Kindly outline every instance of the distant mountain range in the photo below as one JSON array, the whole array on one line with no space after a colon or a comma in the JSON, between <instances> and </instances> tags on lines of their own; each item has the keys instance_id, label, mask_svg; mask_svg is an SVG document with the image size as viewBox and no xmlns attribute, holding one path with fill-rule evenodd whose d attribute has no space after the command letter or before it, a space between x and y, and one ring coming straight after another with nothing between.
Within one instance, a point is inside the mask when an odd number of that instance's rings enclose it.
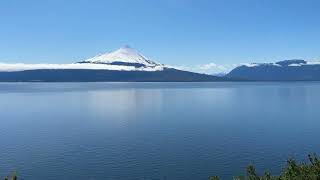
<instances>
[{"instance_id":1,"label":"distant mountain range","mask_svg":"<svg viewBox=\"0 0 320 180\"><path fill-rule=\"evenodd\" d=\"M107 81L112 82L116 81L131 82L147 81L162 82L174 82L179 81L183 82L220 81L224 81L225 78L179 70L153 61L140 54L137 50L133 49L128 46L126 46L113 52L100 55L94 57L86 60L71 64L32 64L34 65L26 64L0 64L0 81L3 82L100 82Z\"/></svg>"},{"instance_id":2,"label":"distant mountain range","mask_svg":"<svg viewBox=\"0 0 320 180\"><path fill-rule=\"evenodd\" d=\"M136 50L126 46L112 52L103 54L85 60L70 64L0 64L0 82L99 82L108 81L113 82L117 81L130 82L154 81L155 82L192 82L215 81L316 81L320 80L320 63L313 63L302 60L287 60L274 63L255 63L239 66L235 68L227 74L221 73L213 75L209 75L180 70L153 61L147 58Z\"/></svg>"},{"instance_id":3,"label":"distant mountain range","mask_svg":"<svg viewBox=\"0 0 320 180\"><path fill-rule=\"evenodd\" d=\"M239 66L234 69L225 76L226 77L234 80L255 81L320 81L320 62L308 62L304 60L285 60L274 63L254 63L246 65Z\"/></svg>"}]
</instances>

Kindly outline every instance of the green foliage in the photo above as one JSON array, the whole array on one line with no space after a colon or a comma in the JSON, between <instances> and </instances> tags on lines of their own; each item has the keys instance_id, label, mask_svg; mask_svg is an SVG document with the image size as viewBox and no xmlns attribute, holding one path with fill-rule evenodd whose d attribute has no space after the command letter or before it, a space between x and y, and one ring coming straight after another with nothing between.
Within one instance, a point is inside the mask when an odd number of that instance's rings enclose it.
<instances>
[{"instance_id":1,"label":"green foliage","mask_svg":"<svg viewBox=\"0 0 320 180\"><path fill-rule=\"evenodd\" d=\"M256 172L256 171L253 165L249 165L247 168L247 174L248 180L259 180L260 179Z\"/></svg>"},{"instance_id":2,"label":"green foliage","mask_svg":"<svg viewBox=\"0 0 320 180\"><path fill-rule=\"evenodd\" d=\"M293 159L289 159L287 163L287 166L284 171L279 177L280 180L299 180L301 179L316 180L320 179L320 162L317 156L315 155L308 155L309 163L303 163L299 164Z\"/></svg>"},{"instance_id":3,"label":"green foliage","mask_svg":"<svg viewBox=\"0 0 320 180\"><path fill-rule=\"evenodd\" d=\"M12 177L12 180L17 180L17 175L14 174Z\"/></svg>"},{"instance_id":4,"label":"green foliage","mask_svg":"<svg viewBox=\"0 0 320 180\"><path fill-rule=\"evenodd\" d=\"M15 171L11 176L11 178L7 176L7 177L4 178L4 180L18 180L17 174Z\"/></svg>"},{"instance_id":5,"label":"green foliage","mask_svg":"<svg viewBox=\"0 0 320 180\"><path fill-rule=\"evenodd\" d=\"M240 176L234 177L234 180L320 180L320 161L318 157L314 154L315 155L308 155L308 157L309 163L298 163L293 159L289 159L286 166L283 170L280 175L276 176L272 176L270 172L265 172L264 175L260 176L253 165L249 165L246 170L246 176ZM211 179L209 180L215 180L220 179L216 176L212 176L216 178L216 179L209 178Z\"/></svg>"},{"instance_id":6,"label":"green foliage","mask_svg":"<svg viewBox=\"0 0 320 180\"><path fill-rule=\"evenodd\" d=\"M219 180L221 179L217 176L212 176L208 179L211 180Z\"/></svg>"}]
</instances>

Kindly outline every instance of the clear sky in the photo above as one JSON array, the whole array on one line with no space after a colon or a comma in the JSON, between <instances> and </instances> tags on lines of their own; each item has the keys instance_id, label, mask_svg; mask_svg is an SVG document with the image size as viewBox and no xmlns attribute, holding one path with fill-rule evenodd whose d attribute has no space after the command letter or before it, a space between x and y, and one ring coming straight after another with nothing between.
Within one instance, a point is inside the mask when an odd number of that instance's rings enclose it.
<instances>
[{"instance_id":1,"label":"clear sky","mask_svg":"<svg viewBox=\"0 0 320 180\"><path fill-rule=\"evenodd\" d=\"M69 63L85 59L100 53L111 51L127 44L137 49L151 59L165 64L190 66L209 63L224 64L273 61L296 58L302 58L308 60L320 60L320 0L314 0L50 0L0 0L0 62L13 63Z\"/></svg>"}]
</instances>

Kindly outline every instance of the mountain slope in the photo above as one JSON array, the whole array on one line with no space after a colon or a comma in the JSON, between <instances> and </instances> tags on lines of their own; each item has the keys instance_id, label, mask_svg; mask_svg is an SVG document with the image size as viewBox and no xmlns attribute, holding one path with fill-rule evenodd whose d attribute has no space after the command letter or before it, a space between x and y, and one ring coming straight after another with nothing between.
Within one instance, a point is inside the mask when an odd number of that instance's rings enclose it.
<instances>
[{"instance_id":1,"label":"mountain slope","mask_svg":"<svg viewBox=\"0 0 320 180\"><path fill-rule=\"evenodd\" d=\"M219 81L223 81L225 78L218 77L202 74L195 73L173 69L165 69L161 71L122 71L106 70L72 69L42 69L38 70L31 70L11 72L0 72L0 82L108 82L162 82L192 82Z\"/></svg>"},{"instance_id":2,"label":"mountain slope","mask_svg":"<svg viewBox=\"0 0 320 180\"><path fill-rule=\"evenodd\" d=\"M122 81L126 82L141 81L172 82L179 81L186 82L209 81L220 81L225 79L225 78L195 73L174 69L150 60L137 51L127 46L113 52L104 54L73 64L0 64L0 81L5 82L28 82L32 81L43 82L83 82Z\"/></svg>"},{"instance_id":3,"label":"mountain slope","mask_svg":"<svg viewBox=\"0 0 320 180\"><path fill-rule=\"evenodd\" d=\"M234 79L243 80L266 81L316 81L320 80L320 66L317 62L313 63L302 60L284 60L286 61L281 61L274 63L257 63L239 66L226 75L226 77Z\"/></svg>"}]
</instances>

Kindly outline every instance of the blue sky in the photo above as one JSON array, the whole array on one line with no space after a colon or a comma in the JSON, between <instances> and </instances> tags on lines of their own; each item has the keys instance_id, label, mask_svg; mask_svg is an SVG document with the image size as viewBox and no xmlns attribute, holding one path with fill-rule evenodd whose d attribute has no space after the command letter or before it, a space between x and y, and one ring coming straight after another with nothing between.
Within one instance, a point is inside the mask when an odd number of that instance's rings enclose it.
<instances>
[{"instance_id":1,"label":"blue sky","mask_svg":"<svg viewBox=\"0 0 320 180\"><path fill-rule=\"evenodd\" d=\"M224 64L275 61L284 59L299 58L310 60L320 60L320 1L316 0L167 0L54 0L30 0L26 1L16 0L0 0L0 62L13 63L21 62L26 63L69 63L85 59L100 53L111 51L127 44L137 49L150 58L165 64L190 66L209 63Z\"/></svg>"}]
</instances>

